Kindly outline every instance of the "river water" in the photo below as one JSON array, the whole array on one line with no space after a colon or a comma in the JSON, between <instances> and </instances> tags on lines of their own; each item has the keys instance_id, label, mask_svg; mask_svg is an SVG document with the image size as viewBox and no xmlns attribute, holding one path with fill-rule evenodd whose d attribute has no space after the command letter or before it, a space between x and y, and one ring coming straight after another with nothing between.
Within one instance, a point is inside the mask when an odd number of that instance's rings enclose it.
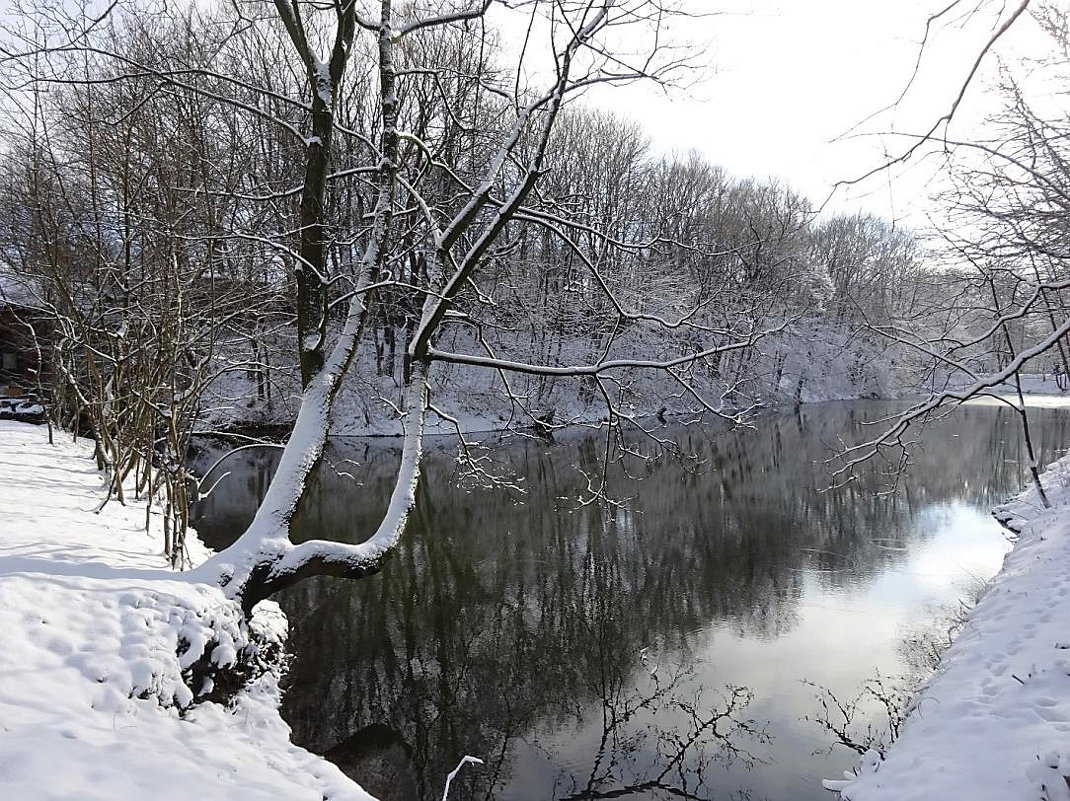
<instances>
[{"instance_id":1,"label":"river water","mask_svg":"<svg viewBox=\"0 0 1070 801\"><path fill-rule=\"evenodd\" d=\"M296 743L333 758L381 799L440 799L445 776L465 754L484 759L484 766L467 766L454 783L449 798L511 801L608 798L829 799L819 779L838 776L857 761L815 718L841 723L833 697L846 705L877 675L890 695L924 673L958 610L998 568L1009 544L987 510L1021 488L1023 454L1016 417L1001 407L966 407L924 434L908 473L890 493L882 462L842 489L827 491L829 450L866 432L860 425L892 410L886 403L804 405L802 413L762 418L755 430L727 431L718 427L663 430L694 458L631 459L607 471L612 502L577 503L601 468L603 437L576 431L554 443L523 439L493 445L488 452L500 474L517 478L514 489L459 482L453 440L433 440L417 508L402 546L379 575L359 582L309 579L278 597L291 622L292 663L283 711ZM358 541L372 531L383 509L399 454L395 440L337 439L298 517L299 535ZM231 473L199 508L197 527L210 546L222 547L247 523L274 467L277 451L243 451L226 464ZM1044 408L1033 415L1034 437L1044 463L1061 455L1070 435L1070 411ZM860 703L849 732L856 741L888 720L871 696ZM216 450L206 445L199 464L209 464Z\"/></svg>"}]
</instances>

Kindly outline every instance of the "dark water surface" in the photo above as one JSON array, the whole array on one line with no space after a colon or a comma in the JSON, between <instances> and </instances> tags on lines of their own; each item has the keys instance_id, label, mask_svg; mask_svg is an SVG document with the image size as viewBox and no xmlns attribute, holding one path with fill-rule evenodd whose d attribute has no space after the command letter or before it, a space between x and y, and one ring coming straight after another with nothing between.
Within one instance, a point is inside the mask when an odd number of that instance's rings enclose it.
<instances>
[{"instance_id":1,"label":"dark water surface","mask_svg":"<svg viewBox=\"0 0 1070 801\"><path fill-rule=\"evenodd\" d=\"M665 430L702 461L633 461L609 474L619 505L575 503L600 468L602 437L576 434L557 444L517 439L491 451L498 463L519 478L524 491L457 486L454 443L434 440L414 517L402 546L380 575L362 581L308 580L278 598L291 621L292 668L283 711L297 743L337 760L381 799L440 799L446 774L467 753L487 764L465 767L451 789L450 799L830 799L819 779L838 776L856 760L810 720L821 711L812 681L848 701L867 678L907 676L925 661L928 637L943 637L943 616L997 570L1008 545L987 510L1020 490L1022 456L1016 419L1005 408L967 407L926 435L908 476L894 494L877 495L880 465L848 488L821 493L830 480L822 464L835 442L859 437L858 425L893 408L876 402L804 406L801 414L763 418L755 431ZM400 455L395 440L336 440L298 520L300 535L359 541L375 530ZM199 510L198 528L210 546L224 546L248 521L274 467L278 451L244 451L226 464L231 473ZM1060 455L1070 433L1070 412L1047 408L1034 413L1035 436L1044 463Z\"/></svg>"}]
</instances>

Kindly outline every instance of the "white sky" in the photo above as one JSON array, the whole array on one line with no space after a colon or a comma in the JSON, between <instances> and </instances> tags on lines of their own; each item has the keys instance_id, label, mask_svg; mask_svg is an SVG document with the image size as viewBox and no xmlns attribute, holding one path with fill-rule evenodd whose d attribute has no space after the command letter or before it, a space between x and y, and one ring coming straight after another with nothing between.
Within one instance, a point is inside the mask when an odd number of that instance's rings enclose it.
<instances>
[{"instance_id":1,"label":"white sky","mask_svg":"<svg viewBox=\"0 0 1070 801\"><path fill-rule=\"evenodd\" d=\"M826 198L834 181L858 177L882 162L882 147L904 148L904 140L872 135L892 131L920 134L946 111L984 42L991 36L1001 4L994 2L969 19L934 29L918 78L900 107L865 124L861 130L871 135L844 139L843 134L897 98L911 77L929 13L948 4L949 0L688 0L689 7L700 12L729 10L726 14L686 22L675 32L703 49L713 68L691 87L666 95L650 87L606 90L592 97L592 101L639 120L660 149L696 150L735 174L779 177L818 203ZM838 210L863 209L921 224L929 165L922 164L871 179L861 189L838 192L827 208ZM994 109L991 83L998 61L989 57L984 75L971 89L950 131L951 137L974 134L980 117ZM1031 20L1023 17L1000 43L999 51L1009 55L1037 51L1043 41Z\"/></svg>"}]
</instances>

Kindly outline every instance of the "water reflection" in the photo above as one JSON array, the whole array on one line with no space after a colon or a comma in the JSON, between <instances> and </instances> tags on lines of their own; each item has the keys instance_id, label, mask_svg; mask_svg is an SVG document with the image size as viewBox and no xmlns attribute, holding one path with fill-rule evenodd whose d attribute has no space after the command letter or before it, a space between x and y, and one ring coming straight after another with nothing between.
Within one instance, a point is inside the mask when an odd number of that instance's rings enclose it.
<instances>
[{"instance_id":1,"label":"water reflection","mask_svg":"<svg viewBox=\"0 0 1070 801\"><path fill-rule=\"evenodd\" d=\"M440 798L444 776L465 753L486 759L485 768L466 768L451 789L452 799L646 798L679 797L827 798L817 781L852 762L848 755L815 760L816 732L799 723L813 701L801 677L848 694L875 669L897 672L896 639L906 621L942 593L954 593L967 556L966 574L996 569L1004 544L982 510L1019 489L1019 447L1014 417L1000 408L964 408L917 452L910 476L895 494L877 496L879 468L839 491L826 492L828 445L855 435L862 421L889 411L882 404L829 404L804 408L801 415L764 419L757 431L728 433L689 429L673 435L706 469L670 460L629 465L642 482L610 470L610 491L625 504L575 506L587 483L576 469L597 472L601 440L581 435L559 445L524 440L495 450L496 457L523 480L526 495L457 486L449 443L435 444L404 545L378 577L356 583L324 579L303 582L280 598L291 620L294 660L284 710L297 742L321 753L342 747L359 777L406 775L374 787L384 798ZM399 453L389 442L336 441L299 516L298 529L306 536L361 540L381 515ZM274 465L275 453L244 452L228 467L233 473L201 508L199 528L210 544L224 544L248 519ZM1066 442L1068 416L1061 410L1046 410L1037 417L1036 443L1046 461ZM738 686L754 691L754 701L744 708ZM678 753L696 726L701 734Z\"/></svg>"}]
</instances>

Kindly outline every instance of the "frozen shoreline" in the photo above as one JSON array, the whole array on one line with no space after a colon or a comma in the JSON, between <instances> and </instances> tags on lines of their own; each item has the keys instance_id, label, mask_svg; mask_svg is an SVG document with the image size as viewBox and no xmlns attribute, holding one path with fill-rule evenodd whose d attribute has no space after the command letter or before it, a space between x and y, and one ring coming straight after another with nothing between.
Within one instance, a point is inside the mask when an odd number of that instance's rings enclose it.
<instances>
[{"instance_id":1,"label":"frozen shoreline","mask_svg":"<svg viewBox=\"0 0 1070 801\"><path fill-rule=\"evenodd\" d=\"M1015 546L932 676L917 692L900 738L890 746L883 762L873 752L862 758L858 777L826 782L826 788L839 790L844 801L908 801L926 799L969 799L973 801L1070 801L1070 599L1070 456L1048 467L1042 478L1052 508L1044 510L1033 487L995 511L997 518L1019 535Z\"/></svg>"},{"instance_id":2,"label":"frozen shoreline","mask_svg":"<svg viewBox=\"0 0 1070 801\"><path fill-rule=\"evenodd\" d=\"M188 670L192 656L203 652L217 666L254 653L259 646L285 637L285 618L272 603L257 613L252 627L244 626L239 609L216 588L194 584L166 568L159 532L146 533L144 505L109 503L98 513L104 482L92 463L89 449L57 431L56 446L48 446L45 428L0 420L0 586L0 625L5 633L0 668L0 797L12 799L79 799L83 801L150 798L165 801L199 798L373 801L368 795L331 763L289 743L289 728L279 716L278 672L268 671L238 695L232 708L206 701L189 708L194 690Z\"/></svg>"},{"instance_id":3,"label":"frozen shoreline","mask_svg":"<svg viewBox=\"0 0 1070 801\"><path fill-rule=\"evenodd\" d=\"M440 404L454 419L444 420L433 411L428 413L427 434L444 436L489 434L513 430L535 432L537 427L531 419L517 417L503 398L484 389L470 394L448 392ZM344 437L399 437L402 431L401 422L390 405L362 398L359 391L341 393L332 416L330 435ZM225 413L218 409L204 416L202 432L208 435L268 431L274 436L287 433L296 414L297 396L278 401L271 411L259 406L243 411L234 406ZM836 382L825 382L819 387L807 388L801 400L802 405L838 401L902 399L908 401L925 397L921 394L913 395L886 391L879 394ZM604 424L605 408L579 402L575 397L563 396L554 404L539 411L554 413L554 423L565 429ZM1047 408L1070 406L1070 393L1059 390L1051 374L1023 374L1023 390L1028 406ZM993 396L972 399L967 403L990 405L1017 402L1016 389L1004 384ZM782 395L752 410L753 417L790 410L795 404ZM691 420L702 414L701 410L667 406L663 410L670 423ZM649 402L642 408L629 408L638 420L656 421L661 404Z\"/></svg>"}]
</instances>

